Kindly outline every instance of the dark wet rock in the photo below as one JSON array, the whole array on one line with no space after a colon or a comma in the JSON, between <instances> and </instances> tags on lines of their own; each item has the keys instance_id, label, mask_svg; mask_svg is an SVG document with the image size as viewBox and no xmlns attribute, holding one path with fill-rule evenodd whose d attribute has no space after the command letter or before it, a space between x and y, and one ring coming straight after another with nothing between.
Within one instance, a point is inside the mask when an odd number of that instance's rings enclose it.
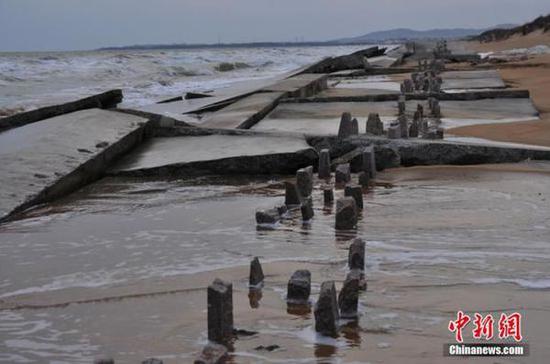
<instances>
[{"instance_id":1,"label":"dark wet rock","mask_svg":"<svg viewBox=\"0 0 550 364\"><path fill-rule=\"evenodd\" d=\"M322 283L318 299L316 303L314 311L315 321L315 330L323 335L327 336L336 337L338 333L338 325L339 315L335 287L334 282L330 281Z\"/></svg>"},{"instance_id":2,"label":"dark wet rock","mask_svg":"<svg viewBox=\"0 0 550 364\"><path fill-rule=\"evenodd\" d=\"M260 262L258 257L256 257L251 261L250 265L250 269L249 282L250 286L257 286L263 283L264 277L263 270Z\"/></svg>"},{"instance_id":3,"label":"dark wet rock","mask_svg":"<svg viewBox=\"0 0 550 364\"><path fill-rule=\"evenodd\" d=\"M303 221L308 221L312 219L314 215L313 205L313 201L311 196L310 196L305 199L304 200L301 206L301 210L302 216Z\"/></svg>"},{"instance_id":4,"label":"dark wet rock","mask_svg":"<svg viewBox=\"0 0 550 364\"><path fill-rule=\"evenodd\" d=\"M233 336L233 308L232 285L231 283L225 282L220 279L215 279L213 283L208 286L207 294L208 308L208 339L213 342L220 343L227 343Z\"/></svg>"},{"instance_id":5,"label":"dark wet rock","mask_svg":"<svg viewBox=\"0 0 550 364\"><path fill-rule=\"evenodd\" d=\"M343 139L353 135L353 131L352 118L350 113L348 112L344 112L341 117L341 120L339 125L338 138Z\"/></svg>"},{"instance_id":6,"label":"dark wet rock","mask_svg":"<svg viewBox=\"0 0 550 364\"><path fill-rule=\"evenodd\" d=\"M96 144L96 148L105 148L110 145L109 144L109 143L105 141L101 141L103 142L100 142Z\"/></svg>"},{"instance_id":7,"label":"dark wet rock","mask_svg":"<svg viewBox=\"0 0 550 364\"><path fill-rule=\"evenodd\" d=\"M213 343L208 343L204 348L200 355L194 362L194 364L220 364L225 363L228 355L228 350L225 346Z\"/></svg>"},{"instance_id":8,"label":"dark wet rock","mask_svg":"<svg viewBox=\"0 0 550 364\"><path fill-rule=\"evenodd\" d=\"M377 135L379 136L384 134L384 127L378 113L370 113L367 120L366 125L366 133L368 134Z\"/></svg>"},{"instance_id":9,"label":"dark wet rock","mask_svg":"<svg viewBox=\"0 0 550 364\"><path fill-rule=\"evenodd\" d=\"M338 183L346 183L350 181L351 180L350 169L350 165L351 164L347 163L345 164L341 164L336 167L335 176L335 182Z\"/></svg>"},{"instance_id":10,"label":"dark wet rock","mask_svg":"<svg viewBox=\"0 0 550 364\"><path fill-rule=\"evenodd\" d=\"M358 213L355 199L352 197L345 197L337 200L336 211L336 221L335 228L338 230L347 230L355 228L357 224Z\"/></svg>"},{"instance_id":11,"label":"dark wet rock","mask_svg":"<svg viewBox=\"0 0 550 364\"><path fill-rule=\"evenodd\" d=\"M278 210L276 209L270 209L268 210L258 210L255 215L257 224L274 224L280 221L280 214Z\"/></svg>"},{"instance_id":12,"label":"dark wet rock","mask_svg":"<svg viewBox=\"0 0 550 364\"><path fill-rule=\"evenodd\" d=\"M368 172L360 172L358 175L358 181L361 186L361 187L365 188L369 187L370 177L370 176Z\"/></svg>"},{"instance_id":13,"label":"dark wet rock","mask_svg":"<svg viewBox=\"0 0 550 364\"><path fill-rule=\"evenodd\" d=\"M356 205L358 209L363 209L363 202L362 187L358 185L346 185L345 188L345 196L348 196L354 198Z\"/></svg>"},{"instance_id":14,"label":"dark wet rock","mask_svg":"<svg viewBox=\"0 0 550 364\"><path fill-rule=\"evenodd\" d=\"M301 205L301 197L298 189L296 183L290 182L285 182L285 205L290 206Z\"/></svg>"},{"instance_id":15,"label":"dark wet rock","mask_svg":"<svg viewBox=\"0 0 550 364\"><path fill-rule=\"evenodd\" d=\"M94 364L114 364L115 362L113 358L99 358L94 360Z\"/></svg>"},{"instance_id":16,"label":"dark wet rock","mask_svg":"<svg viewBox=\"0 0 550 364\"><path fill-rule=\"evenodd\" d=\"M309 298L311 290L311 273L307 270L296 270L293 274L288 282L287 291L287 302L295 304L306 304L309 302Z\"/></svg>"},{"instance_id":17,"label":"dark wet rock","mask_svg":"<svg viewBox=\"0 0 550 364\"><path fill-rule=\"evenodd\" d=\"M296 173L297 187L299 192L302 197L306 197L311 195L313 188L313 166L308 166L308 167L300 169Z\"/></svg>"},{"instance_id":18,"label":"dark wet rock","mask_svg":"<svg viewBox=\"0 0 550 364\"><path fill-rule=\"evenodd\" d=\"M376 162L376 158L375 151L373 146L368 146L370 147L365 147L362 151L362 171L370 173L369 174L370 178L375 178L376 176L377 169Z\"/></svg>"},{"instance_id":19,"label":"dark wet rock","mask_svg":"<svg viewBox=\"0 0 550 364\"><path fill-rule=\"evenodd\" d=\"M331 176L330 152L329 149L323 149L320 151L319 158L318 177L321 178L330 178Z\"/></svg>"},{"instance_id":20,"label":"dark wet rock","mask_svg":"<svg viewBox=\"0 0 550 364\"><path fill-rule=\"evenodd\" d=\"M327 205L331 205L334 201L334 192L332 187L328 186L323 188L324 204Z\"/></svg>"},{"instance_id":21,"label":"dark wet rock","mask_svg":"<svg viewBox=\"0 0 550 364\"><path fill-rule=\"evenodd\" d=\"M163 361L159 359L153 358L151 358L141 362L143 363L141 364L163 364Z\"/></svg>"},{"instance_id":22,"label":"dark wet rock","mask_svg":"<svg viewBox=\"0 0 550 364\"><path fill-rule=\"evenodd\" d=\"M365 243L361 238L356 238L352 243L349 248L348 261L348 265L350 270L357 269L364 271L365 265Z\"/></svg>"},{"instance_id":23,"label":"dark wet rock","mask_svg":"<svg viewBox=\"0 0 550 364\"><path fill-rule=\"evenodd\" d=\"M261 351L266 351L271 352L275 350L280 349L280 346L278 345L269 345L267 346L262 345L255 347L254 350Z\"/></svg>"},{"instance_id":24,"label":"dark wet rock","mask_svg":"<svg viewBox=\"0 0 550 364\"><path fill-rule=\"evenodd\" d=\"M340 317L348 319L354 319L358 317L358 300L360 291L360 287L362 278L362 273L357 270L351 270L347 275L340 292L338 296L338 303L340 310Z\"/></svg>"}]
</instances>

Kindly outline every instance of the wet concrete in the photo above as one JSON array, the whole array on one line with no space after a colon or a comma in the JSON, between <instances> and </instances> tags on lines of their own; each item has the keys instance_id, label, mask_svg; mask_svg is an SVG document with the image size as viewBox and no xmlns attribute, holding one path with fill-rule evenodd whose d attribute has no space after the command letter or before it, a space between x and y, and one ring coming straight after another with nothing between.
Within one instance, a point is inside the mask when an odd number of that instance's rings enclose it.
<instances>
[{"instance_id":1,"label":"wet concrete","mask_svg":"<svg viewBox=\"0 0 550 364\"><path fill-rule=\"evenodd\" d=\"M309 74L305 73L282 80L272 85L263 88L262 91L273 92L284 92L286 97L306 97L311 96L322 90L327 88L327 75L323 74Z\"/></svg>"},{"instance_id":2,"label":"wet concrete","mask_svg":"<svg viewBox=\"0 0 550 364\"><path fill-rule=\"evenodd\" d=\"M314 162L317 156L316 152L308 145L303 137L294 136L258 135L205 135L203 136L187 136L155 138L146 141L109 171L110 174L138 174L153 175L178 174L178 170L192 173L191 169L196 169L195 174L207 171L221 173L277 173L288 172L307 165Z\"/></svg>"},{"instance_id":3,"label":"wet concrete","mask_svg":"<svg viewBox=\"0 0 550 364\"><path fill-rule=\"evenodd\" d=\"M71 192L75 189L99 177L111 161L134 146L141 140L147 119L115 112L96 109L90 109L75 112L44 120L9 130L0 134L0 182L2 186L0 190L0 220L5 219L11 214L36 204L51 200Z\"/></svg>"},{"instance_id":4,"label":"wet concrete","mask_svg":"<svg viewBox=\"0 0 550 364\"><path fill-rule=\"evenodd\" d=\"M205 117L202 121L200 125L209 128L224 128L228 129L239 128L246 129L250 127L260 120L276 106L278 101L285 95L285 92L267 92L263 93L257 93L242 99L224 108Z\"/></svg>"}]
</instances>

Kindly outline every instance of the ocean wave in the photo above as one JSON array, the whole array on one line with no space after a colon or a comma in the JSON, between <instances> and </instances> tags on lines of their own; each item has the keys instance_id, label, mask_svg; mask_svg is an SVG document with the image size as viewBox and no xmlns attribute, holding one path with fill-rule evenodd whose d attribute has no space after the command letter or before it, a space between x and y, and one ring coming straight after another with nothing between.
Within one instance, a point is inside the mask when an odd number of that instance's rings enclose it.
<instances>
[{"instance_id":1,"label":"ocean wave","mask_svg":"<svg viewBox=\"0 0 550 364\"><path fill-rule=\"evenodd\" d=\"M219 72L226 72L235 70L251 68L252 67L248 64L244 62L236 62L232 63L228 62L222 62L215 66L215 70Z\"/></svg>"}]
</instances>

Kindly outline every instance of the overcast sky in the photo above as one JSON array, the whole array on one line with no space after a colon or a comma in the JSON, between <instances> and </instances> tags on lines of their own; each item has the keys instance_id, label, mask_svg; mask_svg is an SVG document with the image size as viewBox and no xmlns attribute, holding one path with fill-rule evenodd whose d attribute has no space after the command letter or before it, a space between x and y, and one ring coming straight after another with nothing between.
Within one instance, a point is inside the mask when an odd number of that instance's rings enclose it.
<instances>
[{"instance_id":1,"label":"overcast sky","mask_svg":"<svg viewBox=\"0 0 550 364\"><path fill-rule=\"evenodd\" d=\"M0 51L60 50L93 49L106 46L160 43L216 43L219 39L223 42L288 41L298 38L306 40L323 40L360 35L373 31L402 27L417 29L426 29L438 27L484 27L505 23L522 23L540 15L550 12L550 0L0 0Z\"/></svg>"}]
</instances>

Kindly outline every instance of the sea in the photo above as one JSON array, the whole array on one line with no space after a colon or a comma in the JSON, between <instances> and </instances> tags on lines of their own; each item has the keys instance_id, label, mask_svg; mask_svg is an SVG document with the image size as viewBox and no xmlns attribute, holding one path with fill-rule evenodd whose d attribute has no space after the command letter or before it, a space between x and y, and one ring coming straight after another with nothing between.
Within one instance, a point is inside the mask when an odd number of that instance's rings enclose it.
<instances>
[{"instance_id":1,"label":"sea","mask_svg":"<svg viewBox=\"0 0 550 364\"><path fill-rule=\"evenodd\" d=\"M355 46L327 46L248 48L163 49L147 50L109 50L66 52L48 52L0 53L0 116L6 116L13 113L73 100L118 87L123 90L124 98L121 106L128 107L150 104L168 98L182 95L187 92L204 92L228 87L238 82L263 79L286 73L330 56L345 54L368 47L368 45Z\"/></svg>"}]
</instances>

